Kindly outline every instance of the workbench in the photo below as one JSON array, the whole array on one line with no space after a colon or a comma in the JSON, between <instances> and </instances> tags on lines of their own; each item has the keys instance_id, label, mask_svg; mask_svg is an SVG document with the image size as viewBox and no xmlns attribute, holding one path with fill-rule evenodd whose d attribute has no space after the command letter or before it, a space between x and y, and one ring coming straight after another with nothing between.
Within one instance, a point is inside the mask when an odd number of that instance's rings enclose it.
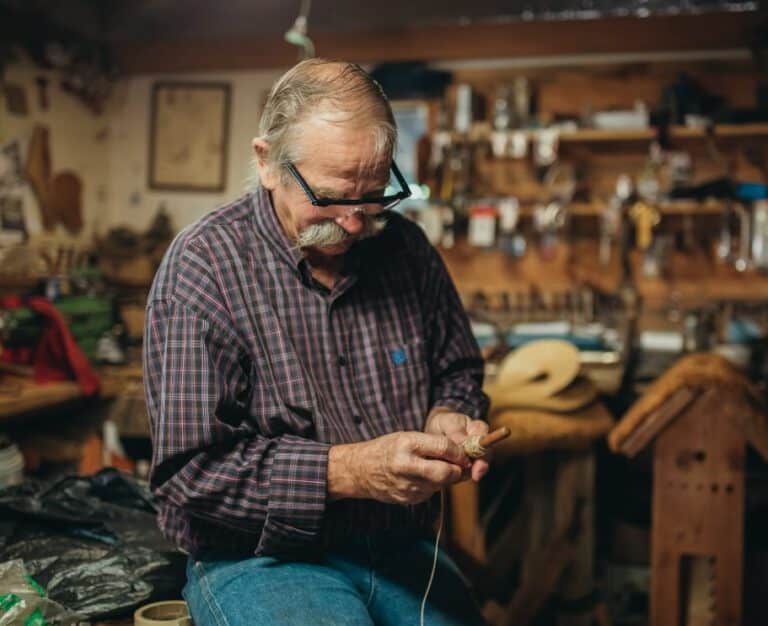
<instances>
[{"instance_id":1,"label":"workbench","mask_svg":"<svg viewBox=\"0 0 768 626\"><path fill-rule=\"evenodd\" d=\"M98 372L101 379L100 391L96 396L86 397L76 381L64 381L45 383L37 383L29 377L8 374L0 375L0 422L17 418L26 414L42 412L69 404L96 398L107 399L117 397L123 387L126 377L141 376L141 366L134 364L122 366L112 366L103 368Z\"/></svg>"}]
</instances>

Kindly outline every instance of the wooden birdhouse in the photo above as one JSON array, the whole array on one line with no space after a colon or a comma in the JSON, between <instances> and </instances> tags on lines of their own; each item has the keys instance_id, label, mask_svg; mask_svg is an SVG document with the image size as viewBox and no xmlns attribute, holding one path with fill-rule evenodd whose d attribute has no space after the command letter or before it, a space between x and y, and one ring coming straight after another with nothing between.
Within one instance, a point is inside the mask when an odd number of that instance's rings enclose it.
<instances>
[{"instance_id":1,"label":"wooden birdhouse","mask_svg":"<svg viewBox=\"0 0 768 626\"><path fill-rule=\"evenodd\" d=\"M608 435L611 450L633 457L652 444L653 480L651 555L651 626L703 625L742 626L742 611L746 444L752 445L763 459L768 459L768 417L763 402L747 378L721 357L711 354L696 354L682 358L650 387Z\"/></svg>"}]
</instances>

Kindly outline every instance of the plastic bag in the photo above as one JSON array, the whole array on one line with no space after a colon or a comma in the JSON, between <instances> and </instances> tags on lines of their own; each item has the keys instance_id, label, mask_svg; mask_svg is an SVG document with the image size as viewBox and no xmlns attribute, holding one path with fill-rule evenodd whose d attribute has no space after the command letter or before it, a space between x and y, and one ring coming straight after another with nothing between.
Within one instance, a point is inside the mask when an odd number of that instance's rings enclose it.
<instances>
[{"instance_id":1,"label":"plastic bag","mask_svg":"<svg viewBox=\"0 0 768 626\"><path fill-rule=\"evenodd\" d=\"M44 589L32 578L26 573L23 562L19 559L0 564L0 626L44 626L58 624L69 624L78 619L76 615L67 610L63 606L47 597Z\"/></svg>"},{"instance_id":2,"label":"plastic bag","mask_svg":"<svg viewBox=\"0 0 768 626\"><path fill-rule=\"evenodd\" d=\"M20 558L32 576L47 589L48 596L87 619L121 616L148 602L179 597L185 578L186 557L162 537L156 523L154 506L149 492L131 478L109 468L91 477L68 477L48 486L30 483L0 491L0 562Z\"/></svg>"}]
</instances>

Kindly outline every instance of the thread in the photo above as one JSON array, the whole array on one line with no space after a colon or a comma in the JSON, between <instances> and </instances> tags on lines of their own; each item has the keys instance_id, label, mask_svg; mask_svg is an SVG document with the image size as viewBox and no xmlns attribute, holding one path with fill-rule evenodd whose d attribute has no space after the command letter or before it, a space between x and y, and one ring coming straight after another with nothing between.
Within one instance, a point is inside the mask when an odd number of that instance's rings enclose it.
<instances>
[{"instance_id":1,"label":"thread","mask_svg":"<svg viewBox=\"0 0 768 626\"><path fill-rule=\"evenodd\" d=\"M440 490L440 497L439 524L435 542L433 560L432 566L429 578L422 601L420 612L420 626L424 626L425 609L428 598L434 579L436 571L438 556L439 544L444 522L445 508L444 502L445 498L444 491ZM487 450L482 444L482 435L470 435L463 443L463 449L468 458L476 459L485 456ZM509 435L508 429L501 429L505 432L494 431L495 436L494 441L505 437Z\"/></svg>"},{"instance_id":2,"label":"thread","mask_svg":"<svg viewBox=\"0 0 768 626\"><path fill-rule=\"evenodd\" d=\"M481 444L481 435L471 435L464 441L463 446L464 452L469 458L476 459L484 456L486 452L486 448Z\"/></svg>"},{"instance_id":3,"label":"thread","mask_svg":"<svg viewBox=\"0 0 768 626\"><path fill-rule=\"evenodd\" d=\"M440 490L440 497L439 524L435 542L433 560L431 571L429 578L422 601L420 611L420 626L424 626L425 612L426 603L434 580L437 565L439 544L444 521L444 491Z\"/></svg>"}]
</instances>

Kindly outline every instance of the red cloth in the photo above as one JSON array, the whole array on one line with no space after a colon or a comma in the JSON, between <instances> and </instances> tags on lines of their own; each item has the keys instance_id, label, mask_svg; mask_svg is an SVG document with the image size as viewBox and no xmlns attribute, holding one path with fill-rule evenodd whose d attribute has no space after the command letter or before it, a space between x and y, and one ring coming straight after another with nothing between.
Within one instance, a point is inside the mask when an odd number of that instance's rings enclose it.
<instances>
[{"instance_id":1,"label":"red cloth","mask_svg":"<svg viewBox=\"0 0 768 626\"><path fill-rule=\"evenodd\" d=\"M3 350L2 358L8 362L33 364L35 381L41 383L75 379L81 387L83 394L89 396L97 393L100 385L100 379L92 367L88 359L74 340L62 315L49 300L41 297L31 297L23 300L18 297L11 296L0 299L0 307L11 309L18 308L25 305L46 318L46 324L41 338L34 352L34 357L29 360L29 350L20 349L14 352Z\"/></svg>"}]
</instances>

